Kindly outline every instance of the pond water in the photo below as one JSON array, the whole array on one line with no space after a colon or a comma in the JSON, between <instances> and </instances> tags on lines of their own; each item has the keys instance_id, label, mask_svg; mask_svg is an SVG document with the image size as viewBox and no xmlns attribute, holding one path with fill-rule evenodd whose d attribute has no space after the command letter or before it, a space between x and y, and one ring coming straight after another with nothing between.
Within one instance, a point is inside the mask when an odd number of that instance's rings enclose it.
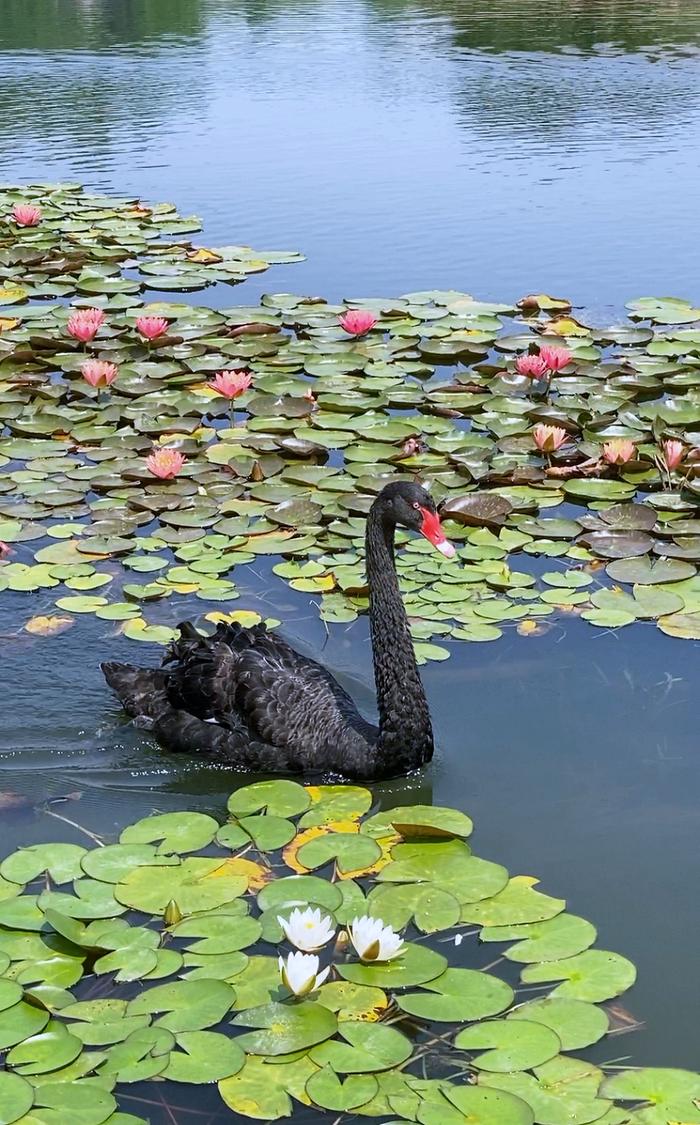
<instances>
[{"instance_id":1,"label":"pond water","mask_svg":"<svg viewBox=\"0 0 700 1125\"><path fill-rule=\"evenodd\" d=\"M90 187L173 201L205 216L205 240L297 247L308 255L304 264L278 268L236 290L233 300L251 304L261 292L288 289L336 298L455 286L487 299L510 300L538 289L563 294L599 313L645 293L696 296L697 244L689 201L698 180L700 9L685 3L554 2L522 7L512 3L288 2L205 0L21 0L5 0L0 38L0 110L4 124L0 181L78 179ZM513 627L497 643L454 645L450 661L423 669L440 748L430 775L385 786L385 796L460 805L476 819L478 853L532 875L599 926L601 945L633 958L641 979L623 1005L647 1027L633 1038L607 1042L608 1053L655 1065L697 1066L693 1032L700 994L696 951L700 758L694 704L697 644L670 639L642 623L614 634L571 619L540 637L520 637ZM15 634L22 594L0 597L4 713L0 787L28 795L32 803L69 795L50 810L106 835L153 809L196 808L218 812L237 779L198 762L170 759L123 721L97 670L100 658L157 660L159 650L131 646L91 619L53 640ZM290 591L262 564L241 580L245 606L281 617L291 638L324 658L371 711L366 620L325 630L307 596ZM28 806L2 819L0 851L58 836L79 840L70 826Z\"/></svg>"}]
</instances>

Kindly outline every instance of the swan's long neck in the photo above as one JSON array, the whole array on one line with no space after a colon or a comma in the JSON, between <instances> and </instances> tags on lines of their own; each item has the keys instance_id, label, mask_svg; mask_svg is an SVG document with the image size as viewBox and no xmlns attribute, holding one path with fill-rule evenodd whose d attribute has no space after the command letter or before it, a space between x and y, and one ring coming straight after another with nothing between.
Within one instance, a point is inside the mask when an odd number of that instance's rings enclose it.
<instances>
[{"instance_id":1,"label":"swan's long neck","mask_svg":"<svg viewBox=\"0 0 700 1125\"><path fill-rule=\"evenodd\" d=\"M383 517L381 507L375 503L369 513L366 531L366 563L370 594L370 623L379 717L379 735L377 754L379 772L400 773L418 767L431 759L433 752L433 734L427 702L417 667L406 614L399 589L394 560L394 524Z\"/></svg>"}]
</instances>

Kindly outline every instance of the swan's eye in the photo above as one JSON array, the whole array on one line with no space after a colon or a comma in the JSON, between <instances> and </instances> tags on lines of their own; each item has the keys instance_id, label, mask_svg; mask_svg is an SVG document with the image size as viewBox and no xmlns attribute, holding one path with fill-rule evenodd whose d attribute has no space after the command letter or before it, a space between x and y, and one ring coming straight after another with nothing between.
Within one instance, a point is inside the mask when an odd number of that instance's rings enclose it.
<instances>
[{"instance_id":1,"label":"swan's eye","mask_svg":"<svg viewBox=\"0 0 700 1125\"><path fill-rule=\"evenodd\" d=\"M421 505L417 502L413 502L412 507L417 510L420 510Z\"/></svg>"}]
</instances>

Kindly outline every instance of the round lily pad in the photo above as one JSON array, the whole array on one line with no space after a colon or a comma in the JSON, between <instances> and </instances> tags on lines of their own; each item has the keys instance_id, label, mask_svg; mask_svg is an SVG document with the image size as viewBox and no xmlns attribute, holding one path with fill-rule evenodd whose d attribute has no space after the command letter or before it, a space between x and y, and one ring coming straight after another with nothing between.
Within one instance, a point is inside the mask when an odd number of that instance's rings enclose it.
<instances>
[{"instance_id":1,"label":"round lily pad","mask_svg":"<svg viewBox=\"0 0 700 1125\"><path fill-rule=\"evenodd\" d=\"M513 1002L513 992L509 985L488 973L458 968L449 968L440 976L423 984L424 991L407 994L396 999L403 1011L424 1019L451 1022L482 1019L502 1012Z\"/></svg>"},{"instance_id":2,"label":"round lily pad","mask_svg":"<svg viewBox=\"0 0 700 1125\"><path fill-rule=\"evenodd\" d=\"M257 1029L237 1036L237 1045L250 1054L265 1055L283 1055L315 1045L332 1036L338 1027L336 1017L330 1010L313 1002L305 1001L291 1005L274 1002L255 1008L250 1008L235 1018L234 1023L235 1028L247 1027Z\"/></svg>"},{"instance_id":3,"label":"round lily pad","mask_svg":"<svg viewBox=\"0 0 700 1125\"><path fill-rule=\"evenodd\" d=\"M408 943L400 957L388 962L365 964L352 962L339 965L337 969L343 978L356 984L375 986L384 989L394 989L421 985L438 977L447 967L447 959L440 954L428 948Z\"/></svg>"},{"instance_id":4,"label":"round lily pad","mask_svg":"<svg viewBox=\"0 0 700 1125\"><path fill-rule=\"evenodd\" d=\"M311 1051L311 1058L318 1065L331 1067L336 1074L362 1074L385 1070L403 1063L411 1055L411 1043L399 1030L381 1024L347 1020L338 1026L339 1035L346 1043L337 1040L320 1044Z\"/></svg>"},{"instance_id":5,"label":"round lily pad","mask_svg":"<svg viewBox=\"0 0 700 1125\"><path fill-rule=\"evenodd\" d=\"M506 1073L521 1070L528 1070L544 1063L559 1053L561 1046L559 1038L552 1029L536 1022L501 1020L493 1020L486 1023L460 1031L455 1040L455 1047L471 1052L482 1051L473 1062L479 1069Z\"/></svg>"},{"instance_id":6,"label":"round lily pad","mask_svg":"<svg viewBox=\"0 0 700 1125\"><path fill-rule=\"evenodd\" d=\"M31 1108L34 1102L34 1087L19 1075L3 1071L0 1075L0 1124L5 1125L11 1125L23 1117Z\"/></svg>"}]
</instances>

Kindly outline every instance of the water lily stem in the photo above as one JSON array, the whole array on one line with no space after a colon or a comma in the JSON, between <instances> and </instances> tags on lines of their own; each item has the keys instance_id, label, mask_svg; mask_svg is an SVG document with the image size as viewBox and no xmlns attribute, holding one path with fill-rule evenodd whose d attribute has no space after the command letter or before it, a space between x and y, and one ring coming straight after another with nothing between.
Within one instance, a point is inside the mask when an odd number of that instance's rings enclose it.
<instances>
[{"instance_id":1,"label":"water lily stem","mask_svg":"<svg viewBox=\"0 0 700 1125\"><path fill-rule=\"evenodd\" d=\"M99 847L105 847L104 841L98 836L74 821L51 810L44 806L42 810L44 813L69 825L79 831L83 833L95 842Z\"/></svg>"}]
</instances>

